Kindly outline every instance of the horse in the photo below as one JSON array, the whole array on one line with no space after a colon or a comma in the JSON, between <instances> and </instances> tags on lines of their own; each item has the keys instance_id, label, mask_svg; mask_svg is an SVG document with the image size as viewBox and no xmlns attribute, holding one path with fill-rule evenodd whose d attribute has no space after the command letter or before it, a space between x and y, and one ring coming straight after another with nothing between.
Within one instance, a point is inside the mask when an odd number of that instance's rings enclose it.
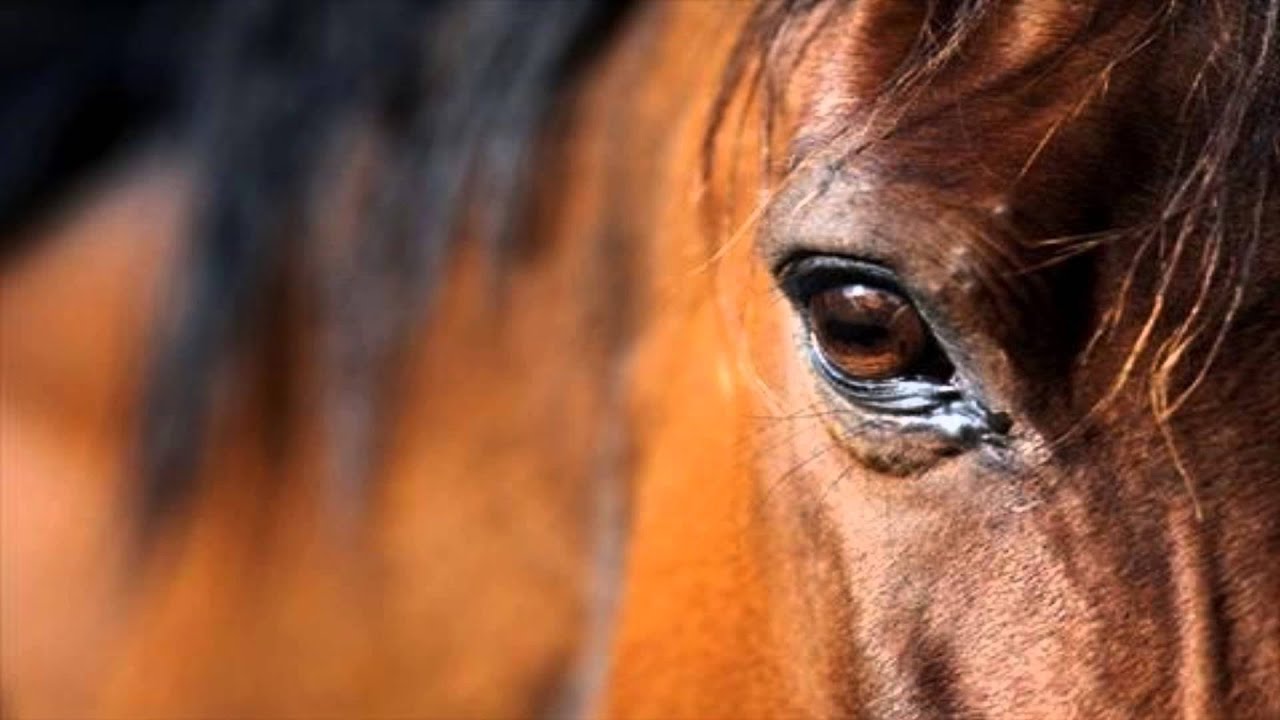
<instances>
[{"instance_id":1,"label":"horse","mask_svg":"<svg viewBox=\"0 0 1280 720\"><path fill-rule=\"evenodd\" d=\"M1270 433L1280 421L1280 221L1280 0L773 0L649 3L291 0L24 4L0 11L7 48L0 236L0 713L13 718L617 717L621 718L1280 717L1280 452Z\"/></svg>"}]
</instances>

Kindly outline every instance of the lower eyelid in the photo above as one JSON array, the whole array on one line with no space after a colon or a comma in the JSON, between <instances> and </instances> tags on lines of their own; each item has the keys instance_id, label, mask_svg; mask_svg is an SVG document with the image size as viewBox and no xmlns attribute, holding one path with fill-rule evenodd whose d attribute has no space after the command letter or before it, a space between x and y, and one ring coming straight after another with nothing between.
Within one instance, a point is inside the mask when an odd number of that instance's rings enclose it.
<instances>
[{"instance_id":1,"label":"lower eyelid","mask_svg":"<svg viewBox=\"0 0 1280 720\"><path fill-rule=\"evenodd\" d=\"M879 410L888 414L922 414L963 396L960 390L949 384L921 380L897 379L862 381L841 377L839 370L833 367L817 350L810 346L811 362L822 377L855 404Z\"/></svg>"},{"instance_id":2,"label":"lower eyelid","mask_svg":"<svg viewBox=\"0 0 1280 720\"><path fill-rule=\"evenodd\" d=\"M839 394L841 402L849 403L852 412L845 414L836 413L830 416L830 421L843 425L844 431L856 435L872 429L882 433L891 431L903 442L915 442L926 441L959 450L969 449L981 445L1006 446L1013 423L1006 413L992 411L980 402L957 389L949 388L941 389L938 396L927 401L908 395L899 396L902 404L891 408L884 404L877 405L858 400L833 388L831 392Z\"/></svg>"}]
</instances>

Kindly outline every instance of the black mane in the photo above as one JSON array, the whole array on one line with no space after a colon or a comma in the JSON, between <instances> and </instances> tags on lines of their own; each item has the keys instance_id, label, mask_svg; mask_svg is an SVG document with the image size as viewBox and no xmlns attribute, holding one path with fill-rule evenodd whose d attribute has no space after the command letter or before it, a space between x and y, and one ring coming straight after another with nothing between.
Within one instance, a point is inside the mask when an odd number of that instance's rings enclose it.
<instances>
[{"instance_id":1,"label":"black mane","mask_svg":"<svg viewBox=\"0 0 1280 720\"><path fill-rule=\"evenodd\" d=\"M329 287L329 359L341 397L358 406L342 409L357 416L376 414L376 379L429 296L440 263L449 251L460 211L483 218L487 224L474 233L497 254L518 241L510 220L520 209L527 155L556 101L623 5L582 0L475 2L469 0L251 0L220 2L156 0L23 0L0 9L0 38L6 53L0 72L0 130L8 141L0 168L0 230L6 235L39 219L78 180L132 146L166 136L194 154L200 195L179 273L178 296L162 321L142 413L141 453L146 518L165 512L188 493L203 441L214 379L235 356L271 344L287 310L280 283L322 250L313 246L326 221L317 211L359 132L386 151L345 261L319 282Z\"/></svg>"}]
</instances>

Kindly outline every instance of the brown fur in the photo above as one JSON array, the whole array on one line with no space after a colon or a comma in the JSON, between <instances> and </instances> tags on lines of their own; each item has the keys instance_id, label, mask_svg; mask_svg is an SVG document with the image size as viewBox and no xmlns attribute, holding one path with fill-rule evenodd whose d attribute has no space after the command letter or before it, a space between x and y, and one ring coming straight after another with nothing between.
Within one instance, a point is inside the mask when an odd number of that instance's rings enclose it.
<instances>
[{"instance_id":1,"label":"brown fur","mask_svg":"<svg viewBox=\"0 0 1280 720\"><path fill-rule=\"evenodd\" d=\"M1211 32L1275 21L1243 3L863 2L850 3L661 3L632 14L546 142L530 240L505 296L495 300L490 267L474 252L455 257L449 286L398 362L393 418L364 509L335 503L312 358L318 331L304 305L285 327L292 435L274 444L264 396L284 373L249 369L227 374L199 495L184 522L164 526L153 554L130 555L131 440L142 354L190 198L182 153L102 183L4 273L0 301L0 519L0 696L14 717L510 717L543 713L648 718L903 717L1280 717L1280 446L1271 439L1280 416L1277 220L1275 148L1241 149L1252 118L1229 90L1252 83L1246 45ZM864 420L821 383L805 360L793 310L778 294L769 268L798 249L872 258L894 268L955 340L956 361L1014 423L1008 445L943 454ZM361 165L332 183L337 199L359 195Z\"/></svg>"}]
</instances>

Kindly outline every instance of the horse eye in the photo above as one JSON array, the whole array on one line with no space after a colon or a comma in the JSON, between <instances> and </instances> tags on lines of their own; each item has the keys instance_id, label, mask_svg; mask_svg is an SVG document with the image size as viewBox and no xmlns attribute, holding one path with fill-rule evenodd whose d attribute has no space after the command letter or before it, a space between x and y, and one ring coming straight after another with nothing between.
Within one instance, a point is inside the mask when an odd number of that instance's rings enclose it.
<instances>
[{"instance_id":1,"label":"horse eye","mask_svg":"<svg viewBox=\"0 0 1280 720\"><path fill-rule=\"evenodd\" d=\"M901 295L890 290L858 283L847 283L814 293L808 300L807 308L815 350L830 368L850 379L867 381L884 380L905 375L919 365L929 345L929 334L921 317L909 301Z\"/></svg>"},{"instance_id":2,"label":"horse eye","mask_svg":"<svg viewBox=\"0 0 1280 720\"><path fill-rule=\"evenodd\" d=\"M902 412L903 402L917 395L932 397L941 388L948 388L956 372L931 331L929 324L899 285L894 273L883 266L837 255L815 254L784 262L775 272L781 289L803 316L809 332L809 345L816 368L846 396L861 403L882 407L885 411Z\"/></svg>"}]
</instances>

